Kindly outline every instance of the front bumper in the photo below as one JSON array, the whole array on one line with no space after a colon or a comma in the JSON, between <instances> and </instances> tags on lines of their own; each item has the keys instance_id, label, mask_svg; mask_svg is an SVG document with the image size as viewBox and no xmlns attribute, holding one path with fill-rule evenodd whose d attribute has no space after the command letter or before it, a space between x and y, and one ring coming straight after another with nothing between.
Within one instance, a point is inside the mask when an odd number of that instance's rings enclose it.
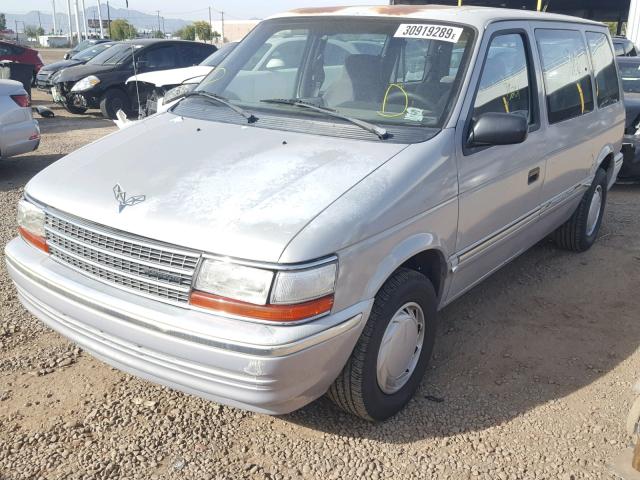
<instances>
[{"instance_id":1,"label":"front bumper","mask_svg":"<svg viewBox=\"0 0 640 480\"><path fill-rule=\"evenodd\" d=\"M361 332L371 307L371 302L364 302L341 312L304 324L287 326L259 324L222 317L205 312L177 307L140 297L91 279L64 266L20 239L13 239L5 249L8 271L17 287L19 298L27 309L49 326L107 363L140 377L221 403L263 413L280 414L291 412L318 398L327 390L346 362Z\"/></svg>"}]
</instances>

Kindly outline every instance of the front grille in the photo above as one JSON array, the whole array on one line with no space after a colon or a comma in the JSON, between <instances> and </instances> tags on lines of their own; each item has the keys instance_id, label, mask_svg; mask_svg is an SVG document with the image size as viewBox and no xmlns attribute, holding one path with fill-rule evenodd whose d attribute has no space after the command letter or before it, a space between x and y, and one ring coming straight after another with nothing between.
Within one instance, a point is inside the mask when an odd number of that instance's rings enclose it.
<instances>
[{"instance_id":1,"label":"front grille","mask_svg":"<svg viewBox=\"0 0 640 480\"><path fill-rule=\"evenodd\" d=\"M172 303L187 303L192 282L199 256L132 236L126 233L115 233L103 227L69 219L47 212L45 220L46 239L52 257L65 264L74 268L95 279L158 299Z\"/></svg>"}]
</instances>

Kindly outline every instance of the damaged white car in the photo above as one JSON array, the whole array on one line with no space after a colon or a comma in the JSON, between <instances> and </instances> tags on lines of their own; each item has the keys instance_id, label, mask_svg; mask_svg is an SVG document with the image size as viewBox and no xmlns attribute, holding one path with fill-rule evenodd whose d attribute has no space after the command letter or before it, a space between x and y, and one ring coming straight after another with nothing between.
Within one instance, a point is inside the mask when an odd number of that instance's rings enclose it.
<instances>
[{"instance_id":1,"label":"damaged white car","mask_svg":"<svg viewBox=\"0 0 640 480\"><path fill-rule=\"evenodd\" d=\"M126 81L126 85L132 85L138 96L138 117L142 118L157 112L166 110L174 102L180 98L187 92L191 90L207 75L236 47L237 41L222 46L198 65L187 67L143 73L131 77ZM126 124L127 120L126 116L120 114L115 123L121 128Z\"/></svg>"}]
</instances>

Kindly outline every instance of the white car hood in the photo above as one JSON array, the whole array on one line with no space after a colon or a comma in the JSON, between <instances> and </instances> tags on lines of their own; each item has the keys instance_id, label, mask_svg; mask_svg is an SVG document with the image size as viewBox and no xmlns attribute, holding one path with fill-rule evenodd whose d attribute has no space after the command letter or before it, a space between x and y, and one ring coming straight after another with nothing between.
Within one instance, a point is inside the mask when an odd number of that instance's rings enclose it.
<instances>
[{"instance_id":1,"label":"white car hood","mask_svg":"<svg viewBox=\"0 0 640 480\"><path fill-rule=\"evenodd\" d=\"M123 231L180 246L232 257L272 262L277 262L289 242L319 214L355 185L407 146L400 144L329 137L179 117L170 112L150 117L78 150L51 165L33 178L26 187L26 193L36 200L67 213ZM146 195L144 202L120 210L112 190L117 182L128 196Z\"/></svg>"},{"instance_id":2,"label":"white car hood","mask_svg":"<svg viewBox=\"0 0 640 480\"><path fill-rule=\"evenodd\" d=\"M162 87L168 85L177 85L183 83L198 83L214 68L209 66L197 65L195 66L175 69L150 72L135 75L129 78L126 83L137 81L149 83L158 87Z\"/></svg>"}]
</instances>

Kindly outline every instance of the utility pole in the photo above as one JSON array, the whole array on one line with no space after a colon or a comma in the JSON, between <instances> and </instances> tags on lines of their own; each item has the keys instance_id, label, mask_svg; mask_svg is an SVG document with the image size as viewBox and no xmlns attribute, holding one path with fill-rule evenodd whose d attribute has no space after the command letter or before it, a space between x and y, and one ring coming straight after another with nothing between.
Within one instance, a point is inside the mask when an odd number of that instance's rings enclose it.
<instances>
[{"instance_id":1,"label":"utility pole","mask_svg":"<svg viewBox=\"0 0 640 480\"><path fill-rule=\"evenodd\" d=\"M97 0L98 13L98 17L100 32L100 38L103 39L104 39L104 32L102 23L101 8L100 0Z\"/></svg>"},{"instance_id":2,"label":"utility pole","mask_svg":"<svg viewBox=\"0 0 640 480\"><path fill-rule=\"evenodd\" d=\"M160 12L161 11L157 10L157 19L158 27L158 31L161 31L160 16Z\"/></svg>"},{"instance_id":3,"label":"utility pole","mask_svg":"<svg viewBox=\"0 0 640 480\"><path fill-rule=\"evenodd\" d=\"M209 6L208 9L209 17L209 21L211 36L211 42L213 45L213 28L211 10L211 6Z\"/></svg>"},{"instance_id":4,"label":"utility pole","mask_svg":"<svg viewBox=\"0 0 640 480\"><path fill-rule=\"evenodd\" d=\"M86 14L85 0L82 0L82 13L83 23L84 21L83 29L85 37L85 39L88 39L88 33L87 29L88 27L87 23Z\"/></svg>"},{"instance_id":5,"label":"utility pole","mask_svg":"<svg viewBox=\"0 0 640 480\"><path fill-rule=\"evenodd\" d=\"M57 29L57 22L56 15L57 17L56 10L56 1L54 0L52 0L53 12L53 33L57 35L58 34Z\"/></svg>"},{"instance_id":6,"label":"utility pole","mask_svg":"<svg viewBox=\"0 0 640 480\"><path fill-rule=\"evenodd\" d=\"M67 0L67 9L68 21L69 41L69 46L72 47L73 45L73 32L71 16L71 0Z\"/></svg>"},{"instance_id":7,"label":"utility pole","mask_svg":"<svg viewBox=\"0 0 640 480\"><path fill-rule=\"evenodd\" d=\"M222 39L221 43L223 44L225 43L224 28L224 13L225 12L221 11L221 33Z\"/></svg>"},{"instance_id":8,"label":"utility pole","mask_svg":"<svg viewBox=\"0 0 640 480\"><path fill-rule=\"evenodd\" d=\"M39 33L40 30L42 30L42 26L40 12L41 11L37 10L39 27L39 32L38 30L36 37L38 44L40 43L39 36L40 36Z\"/></svg>"},{"instance_id":9,"label":"utility pole","mask_svg":"<svg viewBox=\"0 0 640 480\"><path fill-rule=\"evenodd\" d=\"M161 17L162 21L162 28L163 38L166 38L166 32L165 27L164 16Z\"/></svg>"},{"instance_id":10,"label":"utility pole","mask_svg":"<svg viewBox=\"0 0 640 480\"><path fill-rule=\"evenodd\" d=\"M18 21L16 20L14 20L15 24L16 39L16 43L19 43L18 28Z\"/></svg>"},{"instance_id":11,"label":"utility pole","mask_svg":"<svg viewBox=\"0 0 640 480\"><path fill-rule=\"evenodd\" d=\"M74 0L75 18L76 27L78 42L79 44L82 40L82 35L80 27L80 24L78 0Z\"/></svg>"},{"instance_id":12,"label":"utility pole","mask_svg":"<svg viewBox=\"0 0 640 480\"><path fill-rule=\"evenodd\" d=\"M109 38L112 39L111 23L110 14L110 10L109 1L107 0L106 4L107 4L108 23Z\"/></svg>"}]
</instances>

